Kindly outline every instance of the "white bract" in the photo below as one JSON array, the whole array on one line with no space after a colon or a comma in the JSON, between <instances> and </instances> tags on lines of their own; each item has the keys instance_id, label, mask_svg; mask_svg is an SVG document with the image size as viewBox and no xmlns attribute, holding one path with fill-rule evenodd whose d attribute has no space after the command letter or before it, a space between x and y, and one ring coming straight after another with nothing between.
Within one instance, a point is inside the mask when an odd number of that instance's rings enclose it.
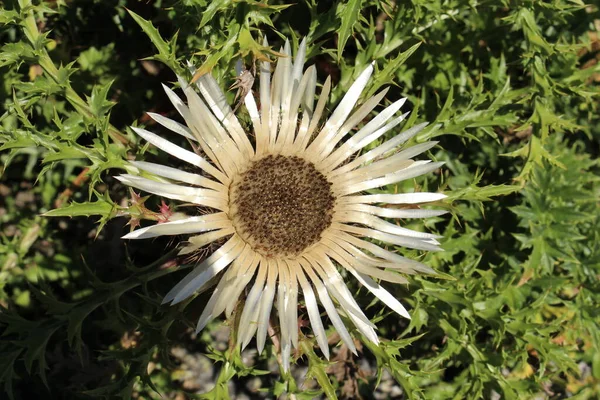
<instances>
[{"instance_id":1,"label":"white bract","mask_svg":"<svg viewBox=\"0 0 600 400\"><path fill-rule=\"evenodd\" d=\"M210 74L203 75L195 83L196 88L179 78L187 104L165 85L165 91L186 125L153 113L148 113L157 123L192 141L195 151L187 150L144 129L132 128L139 136L170 155L190 165L191 172L142 161L131 162L130 173L118 177L123 183L146 192L215 210L203 215L195 215L142 228L125 235L124 239L143 239L166 235L187 235L181 246L181 254L190 254L213 242L222 243L218 249L193 267L192 271L165 296L164 303L176 304L204 289L217 275L222 274L198 322L197 331L223 312L229 317L240 300L244 300L237 332L238 343L244 348L256 334L258 350L263 351L273 307L278 311L283 370L288 370L292 348L298 347L298 304L302 296L315 338L324 355L330 357L326 334L319 307L320 303L347 348L357 352L354 343L339 314L346 316L368 340L378 343L375 327L364 314L345 284L341 271L345 270L381 301L403 317L410 318L404 306L377 281L407 283L401 274L434 273L431 268L381 247L364 239L372 239L407 248L432 251L439 250L438 236L408 229L387 220L441 216L445 211L418 208L419 204L437 201L446 197L439 193L370 194L366 191L420 176L440 168L441 162L416 161L411 158L431 149L438 142L427 142L408 147L402 145L420 132L427 124L416 125L367 151L360 151L395 129L406 117L407 113L398 114L406 99L397 100L365 124L361 124L386 95L387 89L368 99L353 112L373 72L373 64L363 71L326 120L323 115L331 87L331 79L326 79L315 105L317 77L314 65L303 71L306 44L303 40L292 62L290 46L287 41L273 73L269 62L259 62L259 96L249 91L243 99L253 125L252 132L246 132L236 117L223 92ZM157 179L137 176L143 170Z\"/></svg>"}]
</instances>

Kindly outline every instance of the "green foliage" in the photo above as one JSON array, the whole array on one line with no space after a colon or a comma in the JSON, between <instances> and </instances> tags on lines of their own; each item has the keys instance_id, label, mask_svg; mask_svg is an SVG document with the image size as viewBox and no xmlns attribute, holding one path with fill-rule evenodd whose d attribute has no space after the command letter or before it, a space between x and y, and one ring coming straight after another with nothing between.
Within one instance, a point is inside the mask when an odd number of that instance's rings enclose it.
<instances>
[{"instance_id":1,"label":"green foliage","mask_svg":"<svg viewBox=\"0 0 600 400\"><path fill-rule=\"evenodd\" d=\"M386 369L405 399L562 398L594 399L600 397L600 281L600 185L598 91L600 76L600 15L596 6L565 0L549 2L496 0L484 2L453 0L299 2L215 1L193 0L141 2L113 1L17 1L0 4L0 102L0 321L0 386L8 398L173 398L185 390L191 398L230 399L243 387L252 397L345 398L387 396ZM214 321L197 337L192 334L195 320L208 298L206 292L176 307L160 306L161 298L181 276L174 262L174 244L160 238L150 243L125 243L119 238L142 220L161 218L157 200L132 193L113 178L132 158L166 162L166 157L140 142L126 127L143 124L160 131L142 112L146 110L176 117L159 84L176 82L176 74L192 79L186 61L197 67L196 75L211 72L224 88L235 80L234 63L241 57L246 64L277 57L284 35L296 44L305 36L321 82L328 73L334 81L331 110L359 73L374 60L376 71L366 91L369 96L390 85L385 102L407 97L411 114L405 126L431 121L415 141L440 140L430 156L447 163L440 175L388 187L389 191L442 190L450 196L438 206L448 208L452 215L426 220L427 229L443 235L444 252L422 255L397 249L436 268L438 277L411 277L409 285L387 287L410 308L412 320L401 320L348 279L358 301L379 328L379 346L362 339L358 358L339 345L328 362L319 354L311 330L302 329L296 363L306 367L306 375L284 374L277 365L278 343L269 343L263 355L240 353L231 340L218 338L224 324ZM212 370L207 381L199 381L204 369ZM404 225L419 228L423 222L407 220ZM272 47L261 45L265 35ZM231 103L236 93L226 92Z\"/></svg>"}]
</instances>

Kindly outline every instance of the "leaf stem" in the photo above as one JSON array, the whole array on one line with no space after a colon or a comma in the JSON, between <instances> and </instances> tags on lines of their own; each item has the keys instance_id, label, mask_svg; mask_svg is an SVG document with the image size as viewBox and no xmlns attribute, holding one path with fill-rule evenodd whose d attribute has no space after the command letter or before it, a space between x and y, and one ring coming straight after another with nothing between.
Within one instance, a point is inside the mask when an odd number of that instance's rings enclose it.
<instances>
[{"instance_id":1,"label":"leaf stem","mask_svg":"<svg viewBox=\"0 0 600 400\"><path fill-rule=\"evenodd\" d=\"M70 86L69 81L62 83L59 75L59 71L52 60L44 46L40 41L41 35L38 29L33 13L33 6L30 0L19 0L19 4L27 15L22 24L25 35L31 43L38 58L38 63L47 75L58 84L65 86L65 97L70 104L74 107L77 112L89 117L95 117L89 106ZM129 141L123 133L111 124L108 125L108 134L118 146L130 145Z\"/></svg>"}]
</instances>

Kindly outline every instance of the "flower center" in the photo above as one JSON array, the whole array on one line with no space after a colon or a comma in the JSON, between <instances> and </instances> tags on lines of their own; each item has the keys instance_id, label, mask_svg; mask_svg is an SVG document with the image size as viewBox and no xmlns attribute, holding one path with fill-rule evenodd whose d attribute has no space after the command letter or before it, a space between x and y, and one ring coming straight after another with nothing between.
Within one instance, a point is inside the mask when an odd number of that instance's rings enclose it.
<instances>
[{"instance_id":1,"label":"flower center","mask_svg":"<svg viewBox=\"0 0 600 400\"><path fill-rule=\"evenodd\" d=\"M335 197L330 190L331 184L311 163L300 158L278 155L269 155L257 161L232 184L230 191L230 210L233 223L239 235L258 252L267 256L294 256L299 254L305 249L319 240L322 232L331 225Z\"/></svg>"}]
</instances>

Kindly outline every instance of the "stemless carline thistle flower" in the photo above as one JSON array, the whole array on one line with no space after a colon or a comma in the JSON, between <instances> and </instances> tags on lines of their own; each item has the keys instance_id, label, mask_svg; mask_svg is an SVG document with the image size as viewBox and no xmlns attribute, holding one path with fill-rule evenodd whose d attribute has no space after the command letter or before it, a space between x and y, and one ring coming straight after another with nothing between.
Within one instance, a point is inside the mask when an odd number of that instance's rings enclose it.
<instances>
[{"instance_id":1,"label":"stemless carline thistle flower","mask_svg":"<svg viewBox=\"0 0 600 400\"><path fill-rule=\"evenodd\" d=\"M321 121L331 87L331 78L326 79L315 106L316 70L312 65L303 73L306 44L303 40L292 63L290 45L287 41L273 73L269 62L259 62L259 108L252 92L246 93L244 103L253 125L253 138L243 129L214 78L207 73L194 82L199 94L183 78L178 79L187 99L187 106L168 86L163 88L187 126L157 114L147 113L159 124L191 140L200 151L192 152L141 128L131 128L142 138L174 157L199 169L197 174L158 164L138 161L131 162L131 172L118 177L123 183L150 193L212 209L212 213L191 216L138 229L123 237L127 239L141 239L167 235L191 235L183 244L180 254L190 254L215 241L224 243L200 263L164 297L164 303L177 304L210 284L217 275L223 272L198 322L197 331L223 312L230 316L244 290L248 287L237 330L238 345L245 347L256 333L258 352L263 350L274 301L278 310L283 368L288 371L291 349L298 346L298 301L301 293L317 343L325 356L329 357L328 343L318 304L322 306L343 342L356 354L355 345L340 316L340 310L368 340L378 343L374 325L365 315L347 287L338 268L349 272L368 290L401 316L409 318L409 314L400 302L379 284L379 280L400 283L408 282L401 274L434 273L431 268L383 248L365 239L373 239L418 250L439 250L437 236L404 228L385 219L421 218L441 215L445 211L421 209L417 205L442 199L445 195L437 193L369 194L365 191L416 177L439 168L442 162L415 161L411 158L433 147L437 141L401 148L427 124L420 124L357 156L360 151L399 125L409 113L396 115L406 99L395 101L354 133L349 135L385 97L387 89L371 97L351 113L373 72L373 63L361 73L323 125ZM138 176L139 170L152 174L154 180Z\"/></svg>"}]
</instances>

